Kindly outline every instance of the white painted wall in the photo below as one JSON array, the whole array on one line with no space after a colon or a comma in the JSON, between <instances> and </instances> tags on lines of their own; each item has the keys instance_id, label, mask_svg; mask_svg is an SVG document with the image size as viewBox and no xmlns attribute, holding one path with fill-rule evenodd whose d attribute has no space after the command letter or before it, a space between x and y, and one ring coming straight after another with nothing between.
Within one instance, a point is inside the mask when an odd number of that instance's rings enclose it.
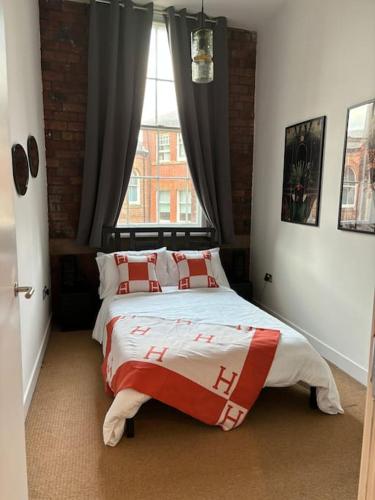
<instances>
[{"instance_id":1,"label":"white painted wall","mask_svg":"<svg viewBox=\"0 0 375 500\"><path fill-rule=\"evenodd\" d=\"M10 138L12 143L21 143L26 148L28 134L34 135L38 141L40 161L38 178L30 178L26 195L22 198L15 193L15 199L18 258L18 280L20 285L32 285L35 289L35 294L29 301L20 295L20 299L24 400L26 411L33 391L47 338L50 319L49 299L43 301L42 292L44 285L50 285L49 271L47 193L42 90L40 52L39 9L37 0L0 0L4 6L7 51L10 129Z\"/></svg>"},{"instance_id":2,"label":"white painted wall","mask_svg":"<svg viewBox=\"0 0 375 500\"><path fill-rule=\"evenodd\" d=\"M337 223L347 107L375 97L375 0L289 0L259 29L258 40L256 96L255 154L251 247L251 267L256 299L267 308L304 331L323 355L364 383L366 378L372 307L375 281L375 236L351 233L337 230ZM286 126L321 115L327 115L326 138L322 183L320 224L318 228L280 222L283 167L284 131ZM263 277L265 272L273 273L273 283L264 287Z\"/></svg>"}]
</instances>

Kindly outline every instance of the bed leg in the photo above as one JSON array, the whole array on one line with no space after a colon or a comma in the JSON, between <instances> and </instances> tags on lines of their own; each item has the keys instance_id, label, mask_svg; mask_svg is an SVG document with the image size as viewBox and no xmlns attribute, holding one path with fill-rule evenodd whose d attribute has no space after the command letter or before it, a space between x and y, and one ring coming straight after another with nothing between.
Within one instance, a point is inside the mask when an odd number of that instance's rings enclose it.
<instances>
[{"instance_id":1,"label":"bed leg","mask_svg":"<svg viewBox=\"0 0 375 500\"><path fill-rule=\"evenodd\" d=\"M310 396L309 400L310 408L315 410L318 409L317 398L317 388L315 387L310 387Z\"/></svg>"},{"instance_id":2,"label":"bed leg","mask_svg":"<svg viewBox=\"0 0 375 500\"><path fill-rule=\"evenodd\" d=\"M128 418L130 419L126 419L125 428L125 436L128 438L134 438L135 434L134 422L134 418Z\"/></svg>"}]
</instances>

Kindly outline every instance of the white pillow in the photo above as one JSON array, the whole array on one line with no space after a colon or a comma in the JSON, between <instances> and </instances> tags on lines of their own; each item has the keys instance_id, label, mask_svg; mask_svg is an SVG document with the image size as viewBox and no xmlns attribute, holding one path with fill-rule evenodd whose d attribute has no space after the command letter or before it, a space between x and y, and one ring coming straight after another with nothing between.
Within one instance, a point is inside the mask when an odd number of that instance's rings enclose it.
<instances>
[{"instance_id":1,"label":"white pillow","mask_svg":"<svg viewBox=\"0 0 375 500\"><path fill-rule=\"evenodd\" d=\"M97 254L96 261L98 266L100 278L99 290L98 290L100 298L103 299L109 296L116 295L120 280L119 272L115 260L114 255L145 256L153 253L157 253L156 274L161 286L166 286L169 280L168 269L168 259L166 247L163 247L158 249L145 250L141 251L131 251L115 252L108 254L98 252Z\"/></svg>"},{"instance_id":2,"label":"white pillow","mask_svg":"<svg viewBox=\"0 0 375 500\"><path fill-rule=\"evenodd\" d=\"M211 254L211 262L213 275L219 285L219 286L226 287L230 288L230 286L224 270L221 263L220 256L220 248L214 248L208 250ZM176 262L173 258L173 251L167 251L168 261L168 271L169 277L168 286L177 286L179 282L179 273ZM181 252L187 255L193 255L197 254L197 258L203 251L187 250L181 250Z\"/></svg>"}]
</instances>

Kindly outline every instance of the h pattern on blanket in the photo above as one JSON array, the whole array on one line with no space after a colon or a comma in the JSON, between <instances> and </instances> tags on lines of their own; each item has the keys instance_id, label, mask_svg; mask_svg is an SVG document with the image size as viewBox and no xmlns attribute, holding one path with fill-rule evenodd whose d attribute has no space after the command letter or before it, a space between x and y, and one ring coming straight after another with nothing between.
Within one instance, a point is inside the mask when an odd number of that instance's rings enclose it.
<instances>
[{"instance_id":1,"label":"h pattern on blanket","mask_svg":"<svg viewBox=\"0 0 375 500\"><path fill-rule=\"evenodd\" d=\"M279 330L255 328L240 325L236 327L213 324L204 324L182 319L173 320L144 316L127 315L114 317L107 325L106 351L102 369L103 376L108 389L116 395L122 390L131 388L171 406L207 424L221 426L223 430L230 430L241 424L262 390L273 361L280 337Z\"/></svg>"}]
</instances>

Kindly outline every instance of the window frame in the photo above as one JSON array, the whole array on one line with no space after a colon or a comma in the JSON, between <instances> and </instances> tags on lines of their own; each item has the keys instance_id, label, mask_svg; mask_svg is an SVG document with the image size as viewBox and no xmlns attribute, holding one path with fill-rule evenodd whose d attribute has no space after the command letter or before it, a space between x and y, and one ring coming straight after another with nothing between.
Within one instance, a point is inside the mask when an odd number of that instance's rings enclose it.
<instances>
[{"instance_id":1,"label":"window frame","mask_svg":"<svg viewBox=\"0 0 375 500\"><path fill-rule=\"evenodd\" d=\"M180 128L178 133L177 131L176 148L176 157L178 162L184 162L188 163L185 149L182 136L181 130ZM180 153L180 146L182 146L184 153L182 156Z\"/></svg>"},{"instance_id":2,"label":"window frame","mask_svg":"<svg viewBox=\"0 0 375 500\"><path fill-rule=\"evenodd\" d=\"M144 140L144 131L148 129L156 131L157 137L154 148L155 160L152 165L160 165L180 163L185 162L187 167L187 172L186 181L192 182L190 169L185 152L185 158L180 156L179 140L183 144L181 132L181 128L177 113L177 127L174 122L167 125L160 124L158 112L158 82L170 82L175 87L175 81L172 74L172 79L158 76L156 65L156 73L147 74L146 81L152 81L155 85L155 97L154 119L150 116L145 121L141 120L140 131L143 135ZM159 192L164 190L159 188L159 181L169 177L159 176L154 178L156 185L155 189L156 199L156 222L128 222L132 216L129 212L129 208L137 205L143 208L142 201L137 204L128 202L128 207L122 223L117 220L116 227L129 227L142 229L147 227L154 228L163 227L174 228L178 227L185 228L201 228L208 225L196 191L194 185L191 195L195 197L196 209L195 223L184 223L178 222L177 208L174 207L178 190L177 188L169 191L170 195L169 208L170 214L168 223L164 218L160 222L159 211ZM152 183L152 177L150 177L143 172L139 177L139 188L137 199L141 200L142 195L140 189L144 190L148 178ZM164 151L160 151L159 144L160 146L159 135L164 134L168 137L168 145L165 145ZM154 17L153 24L158 30L158 25L165 27L163 18ZM160 159L160 153L169 155L169 159ZM175 149L175 139L171 137L171 133L176 133L176 152ZM171 222L172 217L176 219L176 222ZM172 179L178 179L181 178L177 176ZM152 145L148 143L148 149ZM157 44L157 38L155 40Z\"/></svg>"},{"instance_id":3,"label":"window frame","mask_svg":"<svg viewBox=\"0 0 375 500\"><path fill-rule=\"evenodd\" d=\"M135 168L134 173L132 170L132 173L130 177L128 186L127 191L128 201L129 205L140 205L140 198L141 200L140 191L141 191L140 186L140 177L139 173ZM136 201L131 201L129 197L129 187L136 188ZM136 183L135 187L130 185L132 179L136 179Z\"/></svg>"},{"instance_id":4,"label":"window frame","mask_svg":"<svg viewBox=\"0 0 375 500\"><path fill-rule=\"evenodd\" d=\"M163 190L158 190L156 194L157 202L157 217L158 223L159 225L164 224L170 225L171 213L171 191L169 190L161 189ZM165 220L160 217L160 194L162 193L167 193L169 196L169 202L168 200L169 210L169 221ZM162 204L166 205L167 203L168 202L162 202Z\"/></svg>"},{"instance_id":5,"label":"window frame","mask_svg":"<svg viewBox=\"0 0 375 500\"><path fill-rule=\"evenodd\" d=\"M191 222L189 223L181 220L181 204L183 204L186 208L186 206L190 207L190 212L184 212L185 216L190 214L190 219L191 221L193 216L192 205L193 205L192 200L192 192L189 190L177 190L176 211L176 218L177 222L181 224L185 224L188 226L195 224ZM181 202L181 193L184 193L190 195L190 201ZM198 217L198 212L197 214L197 219Z\"/></svg>"},{"instance_id":6,"label":"window frame","mask_svg":"<svg viewBox=\"0 0 375 500\"><path fill-rule=\"evenodd\" d=\"M155 127L157 131L157 163L160 164L170 163L171 161L171 145L170 134L169 132L164 130L164 127ZM168 138L168 144L161 144L159 138L163 136ZM168 155L168 159L160 159L160 154L164 154L165 156L166 152ZM161 150L161 146L167 146L167 148L162 151Z\"/></svg>"}]
</instances>

